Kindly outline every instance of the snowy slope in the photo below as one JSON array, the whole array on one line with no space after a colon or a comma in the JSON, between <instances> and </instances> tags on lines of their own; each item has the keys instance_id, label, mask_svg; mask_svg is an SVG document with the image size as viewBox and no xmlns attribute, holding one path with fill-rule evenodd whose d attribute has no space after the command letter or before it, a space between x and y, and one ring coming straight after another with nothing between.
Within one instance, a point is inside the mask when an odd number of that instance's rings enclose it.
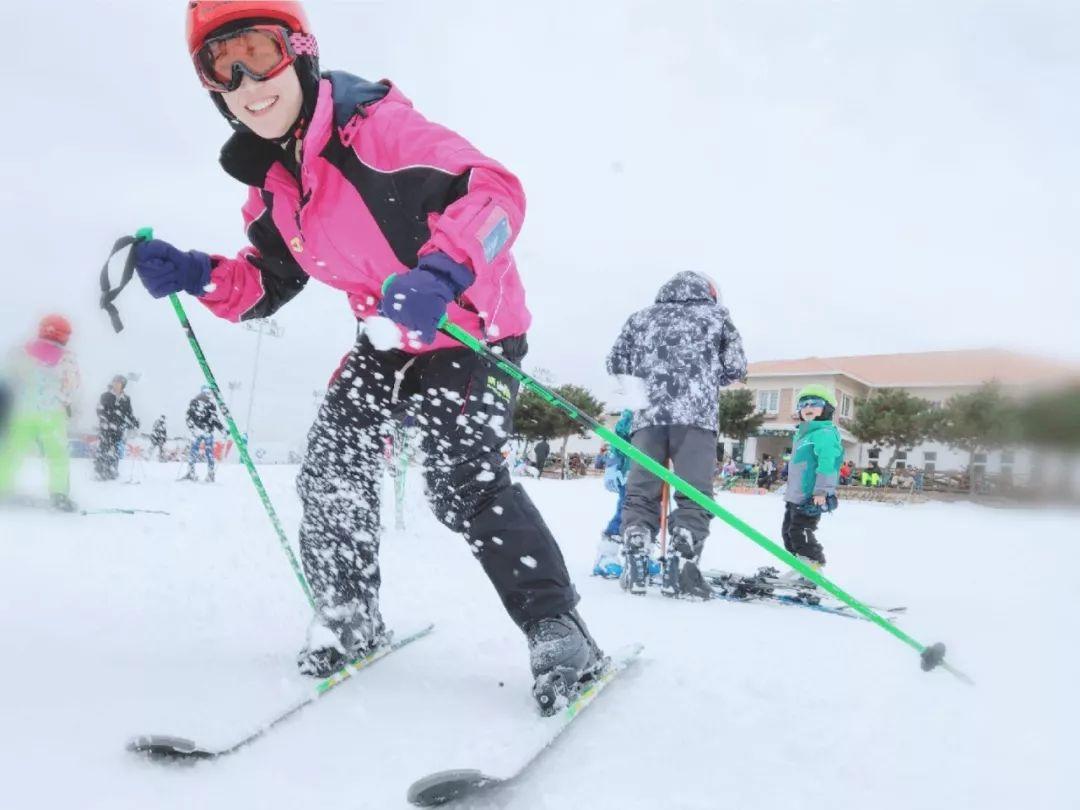
<instances>
[{"instance_id":1,"label":"snowy slope","mask_svg":"<svg viewBox=\"0 0 1080 810\"><path fill-rule=\"evenodd\" d=\"M382 662L246 751L217 763L173 769L137 760L122 749L127 736L147 732L177 733L214 745L258 724L304 691L292 662L307 621L305 604L241 467L223 467L218 485L177 484L175 466L150 466L141 485L95 484L80 463L74 492L84 505L168 509L172 515L70 517L29 511L0 513L0 630L6 662L0 669L0 771L5 807L155 808L402 807L409 782L431 770L505 762L535 728L524 644L463 544L426 513L416 475L410 481L408 530L384 536L384 606L388 621L400 628L435 620L436 633ZM1080 596L1070 577L1080 563L1076 516L934 504L904 507L848 503L822 529L833 578L861 598L910 606L902 625L921 640L949 642L953 661L977 678L977 688L919 671L916 654L870 624L790 608L723 603L697 604L625 596L614 584L588 577L594 542L614 500L593 482L526 482L562 544L583 595L582 610L598 640L611 649L635 639L647 644L642 664L617 682L524 781L480 807L770 808L1062 808L1076 805L1065 773L1075 746L1076 614ZM716 524L705 564L748 571L768 560L754 546ZM773 497L721 496L721 504L775 535L782 505ZM262 471L291 533L299 516L290 467Z\"/></svg>"}]
</instances>

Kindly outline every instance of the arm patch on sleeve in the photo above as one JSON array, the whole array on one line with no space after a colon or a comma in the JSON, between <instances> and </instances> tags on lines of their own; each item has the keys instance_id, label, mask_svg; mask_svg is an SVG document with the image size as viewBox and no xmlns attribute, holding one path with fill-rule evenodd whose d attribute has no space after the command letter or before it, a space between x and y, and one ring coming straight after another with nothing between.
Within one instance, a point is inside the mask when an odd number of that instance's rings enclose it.
<instances>
[{"instance_id":1,"label":"arm patch on sleeve","mask_svg":"<svg viewBox=\"0 0 1080 810\"><path fill-rule=\"evenodd\" d=\"M477 237L483 249L485 260L491 264L513 235L508 215L500 207L495 206L479 230Z\"/></svg>"}]
</instances>

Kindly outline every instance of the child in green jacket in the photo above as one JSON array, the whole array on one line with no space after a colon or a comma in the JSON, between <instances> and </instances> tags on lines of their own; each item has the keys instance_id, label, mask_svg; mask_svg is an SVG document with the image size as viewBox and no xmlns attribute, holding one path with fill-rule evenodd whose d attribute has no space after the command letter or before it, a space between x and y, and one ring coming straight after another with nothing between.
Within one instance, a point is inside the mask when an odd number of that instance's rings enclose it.
<instances>
[{"instance_id":1,"label":"child in green jacket","mask_svg":"<svg viewBox=\"0 0 1080 810\"><path fill-rule=\"evenodd\" d=\"M785 548L817 570L826 564L823 549L815 535L822 513L836 509L836 489L843 453L843 448L839 433L832 420L836 405L836 397L832 391L822 385L809 385L800 391L797 402L799 425L795 435L789 467L787 486L785 494L786 506L782 529Z\"/></svg>"}]
</instances>

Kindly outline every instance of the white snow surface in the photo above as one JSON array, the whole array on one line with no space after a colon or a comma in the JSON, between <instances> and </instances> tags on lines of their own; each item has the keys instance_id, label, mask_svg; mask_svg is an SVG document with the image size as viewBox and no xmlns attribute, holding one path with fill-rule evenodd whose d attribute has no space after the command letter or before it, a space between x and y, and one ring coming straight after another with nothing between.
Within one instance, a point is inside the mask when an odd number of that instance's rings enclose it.
<instances>
[{"instance_id":1,"label":"white snow surface","mask_svg":"<svg viewBox=\"0 0 1080 810\"><path fill-rule=\"evenodd\" d=\"M533 710L525 645L463 541L440 526L425 507L419 475L410 471L406 531L386 530L383 540L383 607L388 622L403 632L433 620L436 632L373 666L249 748L217 762L177 768L146 762L123 750L128 737L149 732L188 736L205 745L225 744L302 696L309 685L293 665L310 614L243 468L222 465L217 485L175 483L177 466L150 465L141 485L94 484L82 462L76 464L74 494L83 506L167 509L172 515L66 516L33 510L0 512L0 567L3 571L0 768L5 808L399 808L411 781L437 769L464 767L495 770L516 759L544 726ZM978 681L973 689L942 673L921 673L916 653L871 624L794 608L716 602L705 604L624 595L614 583L589 577L597 539L615 502L596 479L581 481L523 481L558 537L582 596L581 611L599 642L612 650L639 639L647 646L642 661L616 681L521 782L466 807L497 808L903 808L1075 808L1070 776L1078 724L1076 626L1080 592L1070 578L1080 563L1075 514L997 510L966 504L883 505L846 502L821 528L832 579L866 601L910 606L902 627L924 642L946 641L953 662ZM769 559L751 543L716 521L705 564L749 572ZM783 506L778 497L721 495L719 503L775 537ZM300 510L290 467L267 467L261 473L292 537ZM42 481L28 474L27 491Z\"/></svg>"}]
</instances>

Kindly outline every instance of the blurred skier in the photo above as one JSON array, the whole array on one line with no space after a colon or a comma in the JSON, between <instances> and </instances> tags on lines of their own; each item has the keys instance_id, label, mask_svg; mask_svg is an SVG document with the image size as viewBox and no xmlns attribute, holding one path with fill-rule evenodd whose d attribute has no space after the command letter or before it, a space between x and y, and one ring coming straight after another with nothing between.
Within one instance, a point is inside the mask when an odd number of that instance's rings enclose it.
<instances>
[{"instance_id":1,"label":"blurred skier","mask_svg":"<svg viewBox=\"0 0 1080 810\"><path fill-rule=\"evenodd\" d=\"M718 398L721 387L746 378L746 362L741 339L714 283L702 273L680 272L661 287L654 304L630 316L608 356L607 369L610 374L642 378L649 404L634 413L632 441L635 447L661 464L673 463L675 473L701 491L712 494L718 427ZM626 559L622 585L632 593L645 593L651 547L659 529L662 482L638 464L632 464L627 481L621 527ZM708 597L711 593L698 568L711 515L683 495L675 493L676 507L669 517L670 545L663 566L663 594Z\"/></svg>"},{"instance_id":2,"label":"blurred skier","mask_svg":"<svg viewBox=\"0 0 1080 810\"><path fill-rule=\"evenodd\" d=\"M630 464L630 458L613 447L609 447L604 458L604 485L607 490L618 495L615 512L602 533L592 574L608 578L619 578L623 572L621 532L622 513ZM615 427L615 433L622 438L630 440L633 412L628 409L623 411Z\"/></svg>"},{"instance_id":3,"label":"blurred skier","mask_svg":"<svg viewBox=\"0 0 1080 810\"><path fill-rule=\"evenodd\" d=\"M132 404L126 392L127 378L122 375L116 375L111 382L109 388L101 395L97 409L99 424L97 453L95 459L95 475L98 480L106 481L118 479L121 448L127 430L138 428L140 424L133 412Z\"/></svg>"},{"instance_id":4,"label":"blurred skier","mask_svg":"<svg viewBox=\"0 0 1080 810\"><path fill-rule=\"evenodd\" d=\"M162 415L154 422L150 435L151 455L156 449L160 463L166 461L165 452L165 446L167 439L166 417Z\"/></svg>"},{"instance_id":5,"label":"blurred skier","mask_svg":"<svg viewBox=\"0 0 1080 810\"><path fill-rule=\"evenodd\" d=\"M72 511L76 508L70 497L70 466L67 431L75 396L79 387L79 372L73 353L66 347L73 331L67 319L59 315L48 315L40 321L37 338L11 354L7 364L4 385L9 397L10 417L6 434L0 434L0 498L10 497L18 470L27 453L37 445L43 450L48 470L50 498L53 507L63 511Z\"/></svg>"},{"instance_id":6,"label":"blurred skier","mask_svg":"<svg viewBox=\"0 0 1080 810\"><path fill-rule=\"evenodd\" d=\"M189 456L189 470L180 480L197 481L196 466L201 451L204 456L208 466L206 481L210 483L215 481L214 432L224 432L224 427L218 415L217 407L211 396L210 388L204 385L197 396L190 401L186 416L186 424L192 438Z\"/></svg>"}]
</instances>

